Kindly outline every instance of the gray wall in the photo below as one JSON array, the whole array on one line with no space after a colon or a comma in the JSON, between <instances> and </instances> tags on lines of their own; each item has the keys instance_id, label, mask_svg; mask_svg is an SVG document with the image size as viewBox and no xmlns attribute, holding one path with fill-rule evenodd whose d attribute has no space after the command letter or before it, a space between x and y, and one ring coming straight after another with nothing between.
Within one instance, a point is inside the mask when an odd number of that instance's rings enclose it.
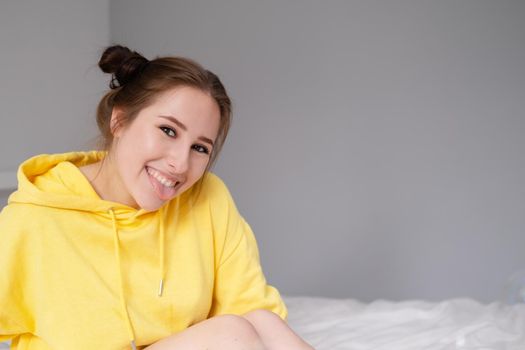
<instances>
[{"instance_id":1,"label":"gray wall","mask_svg":"<svg viewBox=\"0 0 525 350\"><path fill-rule=\"evenodd\" d=\"M126 44L151 57L160 54L178 54L194 58L220 75L235 101L235 119L230 138L216 169L231 189L239 207L257 234L267 278L285 293L359 298L364 300L421 298L434 299L468 296L484 301L497 299L507 276L525 264L525 1L498 0L382 1L256 1L234 0L211 1L111 0L111 41Z\"/></svg>"},{"instance_id":2,"label":"gray wall","mask_svg":"<svg viewBox=\"0 0 525 350\"><path fill-rule=\"evenodd\" d=\"M102 49L109 43L109 0L103 0L53 0L49 1L25 0L7 0L0 4L0 42L1 46L0 65L0 103L2 110L0 117L0 171L14 171L21 161L34 154L59 152L91 148L97 134L95 120L96 105L107 85L107 78L100 73L96 65ZM8 191L0 191L0 205L5 203Z\"/></svg>"}]
</instances>

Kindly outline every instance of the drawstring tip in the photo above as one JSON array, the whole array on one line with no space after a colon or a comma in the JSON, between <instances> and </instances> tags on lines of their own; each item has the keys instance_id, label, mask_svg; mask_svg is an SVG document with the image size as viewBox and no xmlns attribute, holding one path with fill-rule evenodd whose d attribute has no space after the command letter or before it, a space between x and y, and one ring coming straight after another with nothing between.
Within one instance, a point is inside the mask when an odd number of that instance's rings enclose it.
<instances>
[{"instance_id":1,"label":"drawstring tip","mask_svg":"<svg viewBox=\"0 0 525 350\"><path fill-rule=\"evenodd\" d=\"M163 288L163 279L160 279L159 289L158 294L159 297L162 296Z\"/></svg>"},{"instance_id":2,"label":"drawstring tip","mask_svg":"<svg viewBox=\"0 0 525 350\"><path fill-rule=\"evenodd\" d=\"M137 350L135 343L134 339L133 341L132 339L131 344L132 350Z\"/></svg>"}]
</instances>

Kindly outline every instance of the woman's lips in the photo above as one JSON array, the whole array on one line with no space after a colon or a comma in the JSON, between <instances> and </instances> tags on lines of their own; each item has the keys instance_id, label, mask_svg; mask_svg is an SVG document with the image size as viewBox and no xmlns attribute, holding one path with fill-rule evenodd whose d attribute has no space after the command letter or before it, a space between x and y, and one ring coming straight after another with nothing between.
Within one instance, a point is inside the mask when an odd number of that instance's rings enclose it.
<instances>
[{"instance_id":1,"label":"woman's lips","mask_svg":"<svg viewBox=\"0 0 525 350\"><path fill-rule=\"evenodd\" d=\"M164 175L157 170L150 167L146 167L147 174L154 191L159 198L163 201L169 200L175 196L177 190L180 186L181 182L170 178L165 177Z\"/></svg>"}]
</instances>

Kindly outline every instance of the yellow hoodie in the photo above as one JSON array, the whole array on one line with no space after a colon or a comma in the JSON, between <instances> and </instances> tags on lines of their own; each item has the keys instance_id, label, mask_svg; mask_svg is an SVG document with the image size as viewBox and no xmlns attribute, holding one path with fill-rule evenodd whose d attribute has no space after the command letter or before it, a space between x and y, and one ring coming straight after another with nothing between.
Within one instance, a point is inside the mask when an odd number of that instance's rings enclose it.
<instances>
[{"instance_id":1,"label":"yellow hoodie","mask_svg":"<svg viewBox=\"0 0 525 350\"><path fill-rule=\"evenodd\" d=\"M0 213L0 341L12 339L12 349L37 350L113 350L142 348L207 318L221 314L240 314L256 309L268 309L286 319L287 311L277 290L267 284L260 265L257 245L250 227L239 214L227 189L218 177L210 173L206 174L200 192L190 189L154 212L139 210L117 203L101 199L77 167L103 159L104 152L77 152L54 155L42 155L29 159L20 166L18 173L19 189L9 197L8 205Z\"/></svg>"}]
</instances>

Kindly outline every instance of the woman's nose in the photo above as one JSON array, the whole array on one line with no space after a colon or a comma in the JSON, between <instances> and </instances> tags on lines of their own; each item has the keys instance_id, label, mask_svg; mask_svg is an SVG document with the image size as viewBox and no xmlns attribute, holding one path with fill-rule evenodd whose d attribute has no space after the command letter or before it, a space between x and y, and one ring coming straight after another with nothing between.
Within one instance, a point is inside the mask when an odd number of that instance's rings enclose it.
<instances>
[{"instance_id":1,"label":"woman's nose","mask_svg":"<svg viewBox=\"0 0 525 350\"><path fill-rule=\"evenodd\" d=\"M189 152L183 152L177 151L179 152L172 152L168 158L168 165L171 171L176 174L183 174L187 172L189 167Z\"/></svg>"}]
</instances>

